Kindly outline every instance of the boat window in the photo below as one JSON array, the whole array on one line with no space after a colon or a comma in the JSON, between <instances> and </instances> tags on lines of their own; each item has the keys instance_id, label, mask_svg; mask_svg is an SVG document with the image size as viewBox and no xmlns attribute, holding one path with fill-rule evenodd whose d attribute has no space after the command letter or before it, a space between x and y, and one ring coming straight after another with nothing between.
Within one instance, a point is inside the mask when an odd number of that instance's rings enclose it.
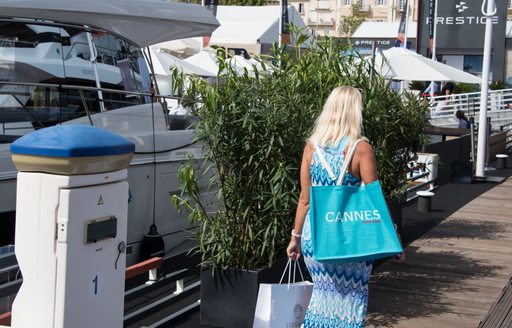
<instances>
[{"instance_id":1,"label":"boat window","mask_svg":"<svg viewBox=\"0 0 512 328\"><path fill-rule=\"evenodd\" d=\"M62 33L61 29L57 27L17 22L0 22L0 81L31 83L43 83L57 81L62 83L65 76L65 71L63 65L63 37L70 37L66 33Z\"/></svg>"},{"instance_id":2,"label":"boat window","mask_svg":"<svg viewBox=\"0 0 512 328\"><path fill-rule=\"evenodd\" d=\"M4 22L0 22L0 48L33 48L37 45L38 41L38 36L36 32L29 28L26 24L20 23Z\"/></svg>"},{"instance_id":3,"label":"boat window","mask_svg":"<svg viewBox=\"0 0 512 328\"><path fill-rule=\"evenodd\" d=\"M150 102L151 98L135 94L150 91L150 76L141 49L121 39L101 31L88 32L76 27L47 25L37 22L1 21L0 26L0 138L6 142L39 128L56 124L91 113L99 112L103 103L105 111ZM105 90L101 93L96 90L98 86ZM89 44L88 33L93 43ZM116 91L110 93L109 88Z\"/></svg>"},{"instance_id":4,"label":"boat window","mask_svg":"<svg viewBox=\"0 0 512 328\"><path fill-rule=\"evenodd\" d=\"M108 34L96 33L91 36L95 46L97 55L96 59L99 78L103 88L121 90L131 92L148 92L150 88L150 78L149 71L146 66L141 50L125 41ZM121 96L118 94L105 92L105 106L107 110L122 107L129 105L145 103L149 102L150 100L140 96Z\"/></svg>"}]
</instances>

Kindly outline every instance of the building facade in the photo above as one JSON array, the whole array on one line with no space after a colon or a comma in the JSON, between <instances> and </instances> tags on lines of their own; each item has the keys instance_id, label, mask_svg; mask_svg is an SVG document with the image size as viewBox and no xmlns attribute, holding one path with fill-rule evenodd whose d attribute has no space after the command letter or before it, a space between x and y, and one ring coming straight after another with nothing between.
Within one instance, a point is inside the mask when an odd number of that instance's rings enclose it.
<instances>
[{"instance_id":1,"label":"building facade","mask_svg":"<svg viewBox=\"0 0 512 328\"><path fill-rule=\"evenodd\" d=\"M392 47L398 31L398 23L406 11L406 1L408 6L408 48L413 49L426 56L432 56L432 25L428 22L434 20L430 13L430 7L437 3L436 59L479 76L482 70L482 57L484 40L485 20L481 12L482 0L336 0L289 0L299 13L313 36L350 37L353 46L362 54L368 53L375 41L380 48ZM497 11L493 18L493 25L491 78L512 84L512 0L495 0ZM352 35L343 35L339 29L343 18L352 15L352 4L357 4L362 12L367 14L365 21Z\"/></svg>"},{"instance_id":2,"label":"building facade","mask_svg":"<svg viewBox=\"0 0 512 328\"><path fill-rule=\"evenodd\" d=\"M340 23L343 18L351 15L351 4L358 4L361 11L367 14L366 21L383 22L392 22L399 21L405 13L405 9L406 0L289 0L289 3L295 7L313 35L320 36L325 36L340 37L347 36L340 33ZM420 10L421 0L408 0L409 14L409 21L416 21ZM508 2L507 18L508 22L512 20L512 0L505 0ZM455 2L457 1L438 0L439 4Z\"/></svg>"},{"instance_id":3,"label":"building facade","mask_svg":"<svg viewBox=\"0 0 512 328\"><path fill-rule=\"evenodd\" d=\"M387 22L399 21L406 11L406 0L291 0L289 3L295 7L313 35L320 36L343 37L340 28L340 24L343 18L352 15L352 4L358 4L361 12L367 15L366 21ZM409 20L413 21L417 14L419 0L408 0L409 14Z\"/></svg>"}]
</instances>

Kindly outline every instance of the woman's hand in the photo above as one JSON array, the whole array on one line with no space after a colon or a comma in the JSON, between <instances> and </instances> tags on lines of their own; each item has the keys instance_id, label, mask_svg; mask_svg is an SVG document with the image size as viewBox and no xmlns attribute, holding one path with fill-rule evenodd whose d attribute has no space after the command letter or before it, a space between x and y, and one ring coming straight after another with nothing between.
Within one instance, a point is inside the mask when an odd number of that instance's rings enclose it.
<instances>
[{"instance_id":1,"label":"woman's hand","mask_svg":"<svg viewBox=\"0 0 512 328\"><path fill-rule=\"evenodd\" d=\"M405 248L403 251L403 252L397 255L395 255L393 261L396 262L404 262L406 258L405 252Z\"/></svg>"},{"instance_id":2,"label":"woman's hand","mask_svg":"<svg viewBox=\"0 0 512 328\"><path fill-rule=\"evenodd\" d=\"M394 261L397 262L404 262L406 258L405 251L405 247L404 249L403 244L402 242L400 233L398 231L396 224L394 224L395 230L397 234L398 240L399 238L400 243L402 246L402 253L398 254L394 256Z\"/></svg>"},{"instance_id":3,"label":"woman's hand","mask_svg":"<svg viewBox=\"0 0 512 328\"><path fill-rule=\"evenodd\" d=\"M296 261L300 258L301 254L301 249L300 238L292 237L287 248L287 256L291 259L295 261Z\"/></svg>"}]
</instances>

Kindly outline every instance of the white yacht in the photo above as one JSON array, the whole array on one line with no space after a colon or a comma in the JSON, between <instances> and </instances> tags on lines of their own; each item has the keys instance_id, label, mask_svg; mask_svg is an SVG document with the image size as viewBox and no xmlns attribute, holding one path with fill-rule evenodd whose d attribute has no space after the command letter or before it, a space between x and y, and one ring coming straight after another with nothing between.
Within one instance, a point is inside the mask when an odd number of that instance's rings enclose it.
<instances>
[{"instance_id":1,"label":"white yacht","mask_svg":"<svg viewBox=\"0 0 512 328\"><path fill-rule=\"evenodd\" d=\"M89 124L115 132L134 142L136 146L135 154L128 172L130 186L129 203L127 264L139 261L141 243L153 223L164 238L166 255L170 256L189 247L186 213L179 214L171 205L170 195L180 192L177 179L177 170L189 154L201 158L201 146L193 142L192 117L170 114L163 102L154 102L148 94L151 84L151 67L146 67L143 49L149 45L170 40L210 34L219 25L214 16L201 6L160 0L2 0L0 4L0 246L13 243L16 200L16 170L11 160L10 143L29 132L57 124Z\"/></svg>"}]
</instances>

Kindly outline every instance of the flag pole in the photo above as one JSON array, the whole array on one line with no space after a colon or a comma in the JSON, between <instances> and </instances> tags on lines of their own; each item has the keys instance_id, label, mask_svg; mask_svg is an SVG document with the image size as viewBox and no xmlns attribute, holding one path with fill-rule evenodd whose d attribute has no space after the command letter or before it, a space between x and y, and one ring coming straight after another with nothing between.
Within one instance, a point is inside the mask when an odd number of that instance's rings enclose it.
<instances>
[{"instance_id":1,"label":"flag pole","mask_svg":"<svg viewBox=\"0 0 512 328\"><path fill-rule=\"evenodd\" d=\"M436 0L434 2L434 13L433 32L432 52L432 59L436 61L437 61L436 53L436 49L437 29L437 25L438 5L438 1Z\"/></svg>"},{"instance_id":2,"label":"flag pole","mask_svg":"<svg viewBox=\"0 0 512 328\"><path fill-rule=\"evenodd\" d=\"M200 52L202 52L204 48L204 35L201 39ZM205 7L205 0L201 0L201 6L204 7Z\"/></svg>"},{"instance_id":3,"label":"flag pole","mask_svg":"<svg viewBox=\"0 0 512 328\"><path fill-rule=\"evenodd\" d=\"M408 0L406 0L405 3L405 7L406 7L404 12L405 18L404 31L403 48L407 49L407 41L408 23L409 5ZM400 86L400 93L404 94L403 93L405 88L405 81L402 80Z\"/></svg>"},{"instance_id":4,"label":"flag pole","mask_svg":"<svg viewBox=\"0 0 512 328\"><path fill-rule=\"evenodd\" d=\"M432 50L432 59L437 62L436 51L437 31L437 23L438 5L438 1L436 0L434 2L434 16L433 29ZM430 107L432 107L434 99L435 93L435 81L431 81L430 98Z\"/></svg>"},{"instance_id":5,"label":"flag pole","mask_svg":"<svg viewBox=\"0 0 512 328\"><path fill-rule=\"evenodd\" d=\"M483 0L482 7L482 13L486 18L485 33L483 57L481 92L480 102L477 149L477 161L475 177L478 178L485 178L486 147L487 143L487 107L490 63L492 40L492 17L496 14L497 8L494 0L489 0ZM485 2L486 2L487 1L487 7L485 12L484 10Z\"/></svg>"},{"instance_id":6,"label":"flag pole","mask_svg":"<svg viewBox=\"0 0 512 328\"><path fill-rule=\"evenodd\" d=\"M408 0L406 0L405 5L406 6L405 11L405 20L404 37L404 48L408 49L407 48L407 37L408 23L409 9L409 5Z\"/></svg>"},{"instance_id":7,"label":"flag pole","mask_svg":"<svg viewBox=\"0 0 512 328\"><path fill-rule=\"evenodd\" d=\"M282 27L283 21L283 0L280 0L279 3L280 12L279 17L279 26L278 41L278 45L280 49L282 45L282 37L283 25Z\"/></svg>"}]
</instances>

